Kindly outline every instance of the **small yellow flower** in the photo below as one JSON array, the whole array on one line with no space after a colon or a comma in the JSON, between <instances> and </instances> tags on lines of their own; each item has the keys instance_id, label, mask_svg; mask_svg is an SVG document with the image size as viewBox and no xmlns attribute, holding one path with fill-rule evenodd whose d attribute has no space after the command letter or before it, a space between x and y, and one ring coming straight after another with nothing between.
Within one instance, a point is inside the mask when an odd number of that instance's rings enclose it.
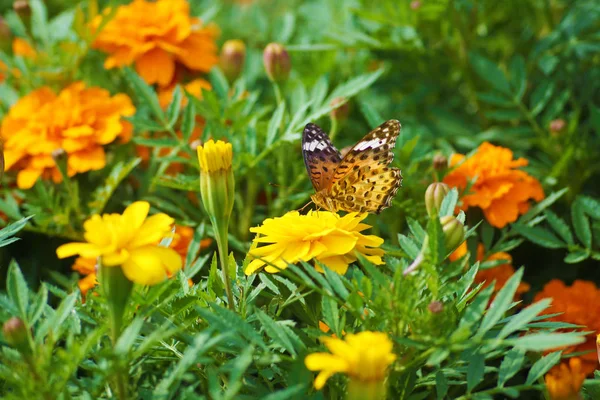
<instances>
[{"instance_id":1,"label":"small yellow flower","mask_svg":"<svg viewBox=\"0 0 600 400\"><path fill-rule=\"evenodd\" d=\"M385 333L365 331L357 334L347 334L343 340L332 337L321 337L322 340L331 353L314 353L307 356L305 360L306 367L312 371L320 371L314 382L314 386L317 390L321 389L329 378L336 373L346 373L352 381L359 383L381 383L385 380L387 368L396 360L396 356L393 352L393 343Z\"/></svg>"},{"instance_id":2,"label":"small yellow flower","mask_svg":"<svg viewBox=\"0 0 600 400\"><path fill-rule=\"evenodd\" d=\"M581 399L579 392L585 379L585 373L582 372L582 365L581 361L577 356L569 359L568 363L564 362L552 368L549 373L545 375L545 381L551 400L577 400Z\"/></svg>"},{"instance_id":3,"label":"small yellow flower","mask_svg":"<svg viewBox=\"0 0 600 400\"><path fill-rule=\"evenodd\" d=\"M147 218L150 206L146 201L139 201L130 205L122 214L114 214L94 215L84 223L85 232L84 237L87 243L70 243L60 246L57 250L57 255L60 259L76 255L87 258L101 257L101 268L120 266L125 276L131 281L145 285L152 285L163 281L182 268L182 259L175 250L159 246L161 239L169 235L174 222L172 218L163 213L153 215Z\"/></svg>"},{"instance_id":4,"label":"small yellow flower","mask_svg":"<svg viewBox=\"0 0 600 400\"><path fill-rule=\"evenodd\" d=\"M361 223L367 216L367 214L350 213L342 217L327 211L311 211L305 216L296 211L287 213L283 217L266 219L262 226L251 228L251 232L259 234L254 240L254 245L248 255L254 259L248 265L245 270L245 274L252 274L264 266L266 272L275 273L286 268L288 264L315 259L329 268L341 274L345 273L349 264L357 260L357 254L361 254L374 264L383 264L382 258L383 250L378 248L384 240L374 235L364 235L360 232L371 226ZM269 243L264 246L258 248L259 243ZM321 269L317 264L317 269L322 273Z\"/></svg>"},{"instance_id":5,"label":"small yellow flower","mask_svg":"<svg viewBox=\"0 0 600 400\"><path fill-rule=\"evenodd\" d=\"M231 168L232 158L233 156L231 143L226 143L220 140L216 142L210 140L203 146L199 146L197 149L198 158L202 172L216 172L220 170L227 170Z\"/></svg>"}]
</instances>

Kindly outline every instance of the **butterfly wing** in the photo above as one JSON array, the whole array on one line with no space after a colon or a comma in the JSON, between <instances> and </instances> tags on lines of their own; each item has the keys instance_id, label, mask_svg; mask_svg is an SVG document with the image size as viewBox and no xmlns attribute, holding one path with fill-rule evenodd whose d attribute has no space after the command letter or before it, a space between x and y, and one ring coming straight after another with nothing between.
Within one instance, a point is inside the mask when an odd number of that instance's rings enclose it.
<instances>
[{"instance_id":1,"label":"butterfly wing","mask_svg":"<svg viewBox=\"0 0 600 400\"><path fill-rule=\"evenodd\" d=\"M330 191L331 197L342 210L351 211L378 213L390 206L393 199L402 182L401 170L387 166L393 161L393 150L401 128L400 123L396 120L389 120L372 131L356 144L345 156L339 164L334 174Z\"/></svg>"},{"instance_id":2,"label":"butterfly wing","mask_svg":"<svg viewBox=\"0 0 600 400\"><path fill-rule=\"evenodd\" d=\"M336 168L342 159L340 153L331 142L327 134L319 127L315 124L309 123L304 128L302 139L302 152L306 168L314 188L317 192L328 187L332 181Z\"/></svg>"}]
</instances>

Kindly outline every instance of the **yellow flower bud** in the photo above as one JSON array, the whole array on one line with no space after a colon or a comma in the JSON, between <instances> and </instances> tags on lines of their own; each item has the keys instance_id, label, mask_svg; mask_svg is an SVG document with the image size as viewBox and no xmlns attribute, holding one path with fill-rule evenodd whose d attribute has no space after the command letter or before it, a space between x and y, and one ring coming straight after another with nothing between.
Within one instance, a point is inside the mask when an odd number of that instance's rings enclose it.
<instances>
[{"instance_id":1,"label":"yellow flower bud","mask_svg":"<svg viewBox=\"0 0 600 400\"><path fill-rule=\"evenodd\" d=\"M220 66L227 78L231 81L235 80L240 74L243 69L246 55L246 45L240 40L228 40L223 45L220 56Z\"/></svg>"},{"instance_id":2,"label":"yellow flower bud","mask_svg":"<svg viewBox=\"0 0 600 400\"><path fill-rule=\"evenodd\" d=\"M450 188L447 184L439 182L435 182L430 184L425 193L425 203L428 215L433 216L439 212L443 199L450 190Z\"/></svg>"},{"instance_id":3,"label":"yellow flower bud","mask_svg":"<svg viewBox=\"0 0 600 400\"><path fill-rule=\"evenodd\" d=\"M268 77L273 81L284 81L288 78L291 68L291 61L289 55L284 46L278 43L271 43L266 46L263 55L263 61Z\"/></svg>"}]
</instances>

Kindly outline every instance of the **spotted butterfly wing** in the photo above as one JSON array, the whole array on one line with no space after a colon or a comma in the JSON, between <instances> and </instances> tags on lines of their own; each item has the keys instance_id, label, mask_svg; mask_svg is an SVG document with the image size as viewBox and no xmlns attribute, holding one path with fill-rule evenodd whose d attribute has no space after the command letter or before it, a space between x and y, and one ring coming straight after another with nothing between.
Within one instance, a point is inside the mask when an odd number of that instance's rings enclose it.
<instances>
[{"instance_id":1,"label":"spotted butterfly wing","mask_svg":"<svg viewBox=\"0 0 600 400\"><path fill-rule=\"evenodd\" d=\"M389 120L372 131L356 144L345 156L336 168L329 191L329 196L340 210L377 213L390 206L394 197L402 182L401 171L397 168L388 167L394 156L392 152L401 129L401 124L396 120Z\"/></svg>"},{"instance_id":2,"label":"spotted butterfly wing","mask_svg":"<svg viewBox=\"0 0 600 400\"><path fill-rule=\"evenodd\" d=\"M302 152L306 168L314 188L317 192L330 187L336 168L342 160L340 153L334 146L325 132L315 124L310 123L305 126L302 137Z\"/></svg>"}]
</instances>

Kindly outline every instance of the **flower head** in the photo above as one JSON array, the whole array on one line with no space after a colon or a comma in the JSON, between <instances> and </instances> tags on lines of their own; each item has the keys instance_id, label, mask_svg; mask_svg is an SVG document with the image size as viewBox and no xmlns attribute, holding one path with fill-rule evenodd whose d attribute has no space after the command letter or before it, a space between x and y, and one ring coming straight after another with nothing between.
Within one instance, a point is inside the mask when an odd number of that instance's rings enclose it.
<instances>
[{"instance_id":1,"label":"flower head","mask_svg":"<svg viewBox=\"0 0 600 400\"><path fill-rule=\"evenodd\" d=\"M545 381L551 400L577 400L581 399L579 394L586 375L582 370L581 360L576 357L568 359L568 362L564 362L552 368L545 376Z\"/></svg>"},{"instance_id":2,"label":"flower head","mask_svg":"<svg viewBox=\"0 0 600 400\"><path fill-rule=\"evenodd\" d=\"M581 280L577 280L570 286L557 279L553 279L544 286L543 290L536 295L534 300L538 301L544 298L552 298L552 305L544 311L544 314L549 314L560 313L560 315L553 316L547 319L553 321L565 322L586 327L582 330L595 332L587 336L587 340L583 343L565 350L565 352L574 352L593 351L581 356L581 369L586 375L591 373L596 369L598 362L595 352L596 346L596 337L594 333L600 333L600 291L594 282Z\"/></svg>"},{"instance_id":3,"label":"flower head","mask_svg":"<svg viewBox=\"0 0 600 400\"><path fill-rule=\"evenodd\" d=\"M131 4L119 6L114 15L102 28L105 19L111 13L110 9L105 10L104 15L97 16L91 23L92 31L100 30L93 46L110 54L104 64L106 69L134 64L135 68L142 78L150 84L158 83L161 87L172 83L177 63L195 71L207 72L218 62L217 49L215 40L218 33L215 27L203 27L199 19L190 16L190 6L186 0L160 0L156 1L134 0Z\"/></svg>"},{"instance_id":4,"label":"flower head","mask_svg":"<svg viewBox=\"0 0 600 400\"><path fill-rule=\"evenodd\" d=\"M462 209L466 210L470 207L477 207L481 208L488 222L495 227L501 228L517 220L518 216L526 212L529 208L529 199L540 201L545 197L540 182L522 170L516 168L528 165L527 159L520 158L515 160L511 149L496 146L484 141L473 156L468 158L459 154L454 154L450 162L451 167L456 167L443 179L446 184L465 190L471 181L475 180L469 191L462 196Z\"/></svg>"},{"instance_id":5,"label":"flower head","mask_svg":"<svg viewBox=\"0 0 600 400\"><path fill-rule=\"evenodd\" d=\"M220 65L225 75L232 81L238 77L243 69L246 55L246 47L243 41L235 39L237 40L228 40L223 45L220 56Z\"/></svg>"},{"instance_id":6,"label":"flower head","mask_svg":"<svg viewBox=\"0 0 600 400\"><path fill-rule=\"evenodd\" d=\"M103 169L107 163L103 146L112 142L119 137L123 140L128 140L132 131L131 123L122 120L122 117L133 115L135 111L130 99L122 93L111 97L108 91L94 87L87 88L82 81L71 85L64 89L57 95L48 86L38 89L23 97L12 106L0 127L0 135L5 142L4 147L6 162L6 169L18 170L17 181L19 188L26 189L32 187L38 178L51 178L56 182L60 182L62 178L52 156L55 151L65 151L67 159L67 172L69 176L89 171Z\"/></svg>"},{"instance_id":7,"label":"flower head","mask_svg":"<svg viewBox=\"0 0 600 400\"><path fill-rule=\"evenodd\" d=\"M284 46L278 43L270 43L265 47L263 54L263 61L267 75L273 81L284 81L288 78L291 68L291 61L288 53Z\"/></svg>"},{"instance_id":8,"label":"flower head","mask_svg":"<svg viewBox=\"0 0 600 400\"><path fill-rule=\"evenodd\" d=\"M170 234L174 219L162 213L148 217L150 204L141 200L130 205L122 215L114 214L94 215L84 223L86 243L70 243L60 246L57 250L57 257L62 258L78 255L85 258L94 258L101 257L101 267L121 267L125 276L131 281L146 285L151 285L159 283L180 270L182 266L182 259L175 250L159 246L159 241Z\"/></svg>"},{"instance_id":9,"label":"flower head","mask_svg":"<svg viewBox=\"0 0 600 400\"><path fill-rule=\"evenodd\" d=\"M288 264L292 264L302 261L316 260L333 270L341 274L345 273L349 264L357 260L357 255L361 254L374 264L383 264L382 258L383 250L378 248L383 243L383 239L373 235L364 235L360 233L371 226L361 223L368 214L349 213L343 217L327 211L311 211L305 216L296 211L287 213L283 217L266 219L262 226L251 228L251 232L259 234L254 240L255 247L249 252L249 257L254 258L245 269L245 274L250 274L265 266L265 272L275 273L286 268ZM267 245L258 247L258 244L268 243ZM321 269L317 264L317 270Z\"/></svg>"},{"instance_id":10,"label":"flower head","mask_svg":"<svg viewBox=\"0 0 600 400\"><path fill-rule=\"evenodd\" d=\"M332 353L314 353L307 356L305 360L306 367L312 371L320 371L314 382L315 389L321 389L329 378L336 373L345 373L353 380L366 383L371 382L380 382L385 379L387 368L396 360L396 356L393 352L393 343L385 333L365 331L357 334L348 334L342 339L327 336L320 338Z\"/></svg>"},{"instance_id":11,"label":"flower head","mask_svg":"<svg viewBox=\"0 0 600 400\"><path fill-rule=\"evenodd\" d=\"M232 157L233 159L232 145L219 140L220 141L214 142L213 140L209 140L206 144L197 148L198 158L201 170L208 173L217 172L221 170L225 171L231 169Z\"/></svg>"}]
</instances>

